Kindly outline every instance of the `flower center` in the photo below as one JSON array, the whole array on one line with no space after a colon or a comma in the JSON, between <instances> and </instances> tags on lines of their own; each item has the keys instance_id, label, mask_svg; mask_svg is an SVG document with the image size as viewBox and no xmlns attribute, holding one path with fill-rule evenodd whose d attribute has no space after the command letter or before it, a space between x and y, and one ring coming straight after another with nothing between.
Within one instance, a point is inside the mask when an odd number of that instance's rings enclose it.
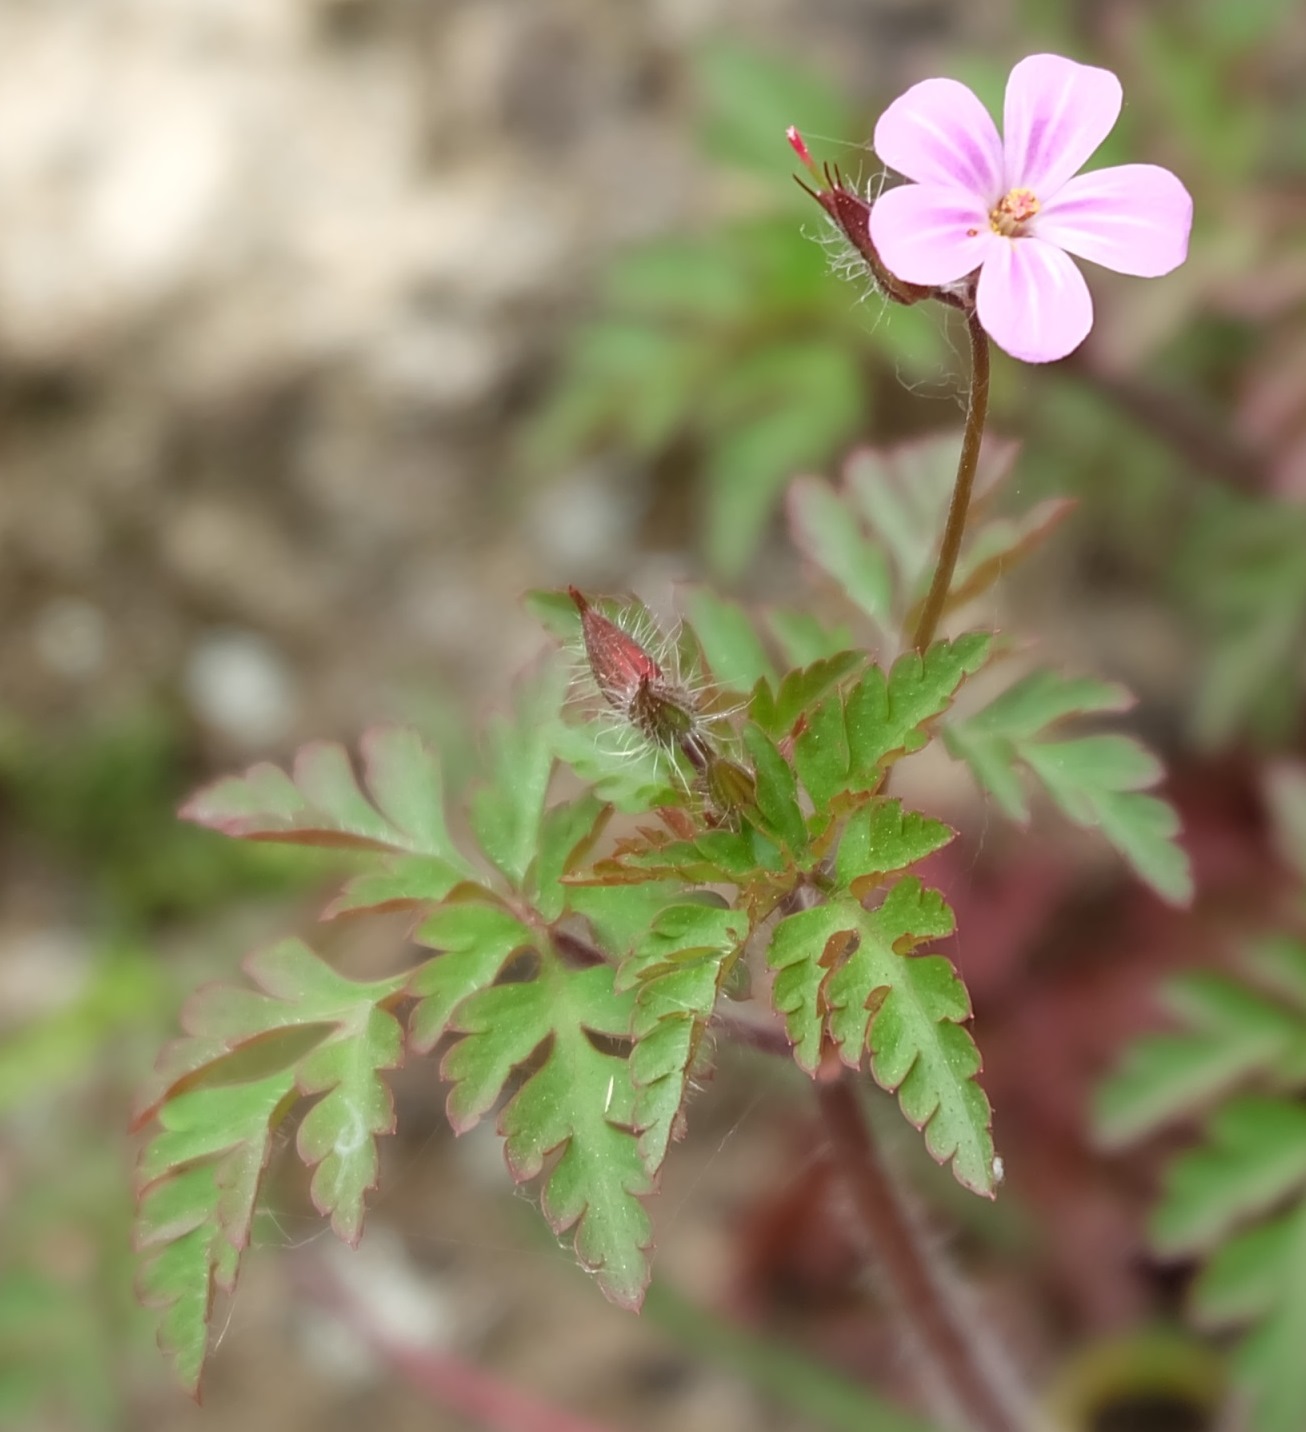
<instances>
[{"instance_id":1,"label":"flower center","mask_svg":"<svg viewBox=\"0 0 1306 1432\"><path fill-rule=\"evenodd\" d=\"M1039 212L1040 204L1033 192L1026 188L1012 188L989 213L990 226L995 233L1008 237L1019 237L1025 233L1028 222Z\"/></svg>"}]
</instances>

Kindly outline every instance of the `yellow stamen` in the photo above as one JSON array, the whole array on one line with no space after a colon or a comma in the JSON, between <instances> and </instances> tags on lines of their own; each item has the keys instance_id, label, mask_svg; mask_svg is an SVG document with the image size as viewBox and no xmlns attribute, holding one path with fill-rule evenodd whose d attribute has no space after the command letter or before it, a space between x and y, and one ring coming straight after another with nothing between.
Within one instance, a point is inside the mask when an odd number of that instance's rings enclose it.
<instances>
[{"instance_id":1,"label":"yellow stamen","mask_svg":"<svg viewBox=\"0 0 1306 1432\"><path fill-rule=\"evenodd\" d=\"M1040 204L1033 192L1026 188L1013 188L991 211L989 217L990 226L994 232L1007 237L1018 237L1025 233L1028 222L1039 212Z\"/></svg>"}]
</instances>

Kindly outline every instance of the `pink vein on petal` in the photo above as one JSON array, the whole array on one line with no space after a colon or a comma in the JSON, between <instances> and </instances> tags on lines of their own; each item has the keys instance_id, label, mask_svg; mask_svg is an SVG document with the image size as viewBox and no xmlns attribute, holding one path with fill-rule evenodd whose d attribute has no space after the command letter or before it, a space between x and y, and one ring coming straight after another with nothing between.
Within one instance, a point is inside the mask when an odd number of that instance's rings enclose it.
<instances>
[{"instance_id":1,"label":"pink vein on petal","mask_svg":"<svg viewBox=\"0 0 1306 1432\"><path fill-rule=\"evenodd\" d=\"M1092 326L1092 301L1085 280L1071 258L1060 249L1037 238L1027 237L995 244L981 270L977 291L977 310L981 324L1000 347L1013 356L1027 362L1049 362L1065 357L1083 341Z\"/></svg>"},{"instance_id":2,"label":"pink vein on petal","mask_svg":"<svg viewBox=\"0 0 1306 1432\"><path fill-rule=\"evenodd\" d=\"M964 190L978 197L986 208L1000 198L1003 172L1002 145L993 120L971 89L952 79L936 78L915 84L886 109L876 126L873 143L880 161L917 183Z\"/></svg>"},{"instance_id":3,"label":"pink vein on petal","mask_svg":"<svg viewBox=\"0 0 1306 1432\"><path fill-rule=\"evenodd\" d=\"M1069 180L1039 213L1032 227L1033 234L1071 253L1121 273L1144 277L1158 277L1178 267L1186 259L1193 212L1192 198L1184 186L1172 172L1154 165L1137 164L1114 167L1079 175Z\"/></svg>"},{"instance_id":4,"label":"pink vein on petal","mask_svg":"<svg viewBox=\"0 0 1306 1432\"><path fill-rule=\"evenodd\" d=\"M1004 143L1006 187L1028 187L1045 203L1087 161L1114 127L1122 105L1122 90L1119 79L1108 70L1079 64L1058 55L1040 54L1027 57L1013 68L1007 85L1004 109Z\"/></svg>"},{"instance_id":5,"label":"pink vein on petal","mask_svg":"<svg viewBox=\"0 0 1306 1432\"><path fill-rule=\"evenodd\" d=\"M893 274L910 283L935 285L955 282L980 267L995 237L989 224L987 213L977 198L956 189L943 189L928 185L909 184L884 192L872 207L870 219L871 238L884 263Z\"/></svg>"}]
</instances>

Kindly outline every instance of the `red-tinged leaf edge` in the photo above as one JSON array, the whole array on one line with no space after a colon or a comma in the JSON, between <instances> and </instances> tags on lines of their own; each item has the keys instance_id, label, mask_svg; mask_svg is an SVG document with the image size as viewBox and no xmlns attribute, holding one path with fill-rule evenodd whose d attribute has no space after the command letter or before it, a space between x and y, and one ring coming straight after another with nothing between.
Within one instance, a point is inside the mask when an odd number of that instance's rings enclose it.
<instances>
[{"instance_id":1,"label":"red-tinged leaf edge","mask_svg":"<svg viewBox=\"0 0 1306 1432\"><path fill-rule=\"evenodd\" d=\"M375 872L369 871L347 881L318 917L321 922L349 921L362 917L412 911L416 917L407 931L408 935L429 915L434 907L466 899L485 899L488 889L472 880L461 880L443 895L395 895L372 903L364 901L352 903L357 891L364 889L369 880L387 878L384 870Z\"/></svg>"},{"instance_id":2,"label":"red-tinged leaf edge","mask_svg":"<svg viewBox=\"0 0 1306 1432\"><path fill-rule=\"evenodd\" d=\"M381 747L387 736L412 735L421 743L421 736L402 727L379 725L364 730L359 742L363 771L359 772L348 750L341 743L321 740L308 743L295 752L289 773L271 761L258 762L239 775L227 775L201 788L179 807L178 817L234 838L269 843L287 843L314 847L408 854L419 854L410 835L382 809L373 778L383 754ZM378 828L374 832L340 829L333 817L316 804L314 788L321 766L338 760L352 783L352 794ZM269 810L243 810L239 792L258 782L269 784ZM274 807L278 796L301 808L279 811ZM325 816L325 824L314 824L314 820Z\"/></svg>"}]
</instances>

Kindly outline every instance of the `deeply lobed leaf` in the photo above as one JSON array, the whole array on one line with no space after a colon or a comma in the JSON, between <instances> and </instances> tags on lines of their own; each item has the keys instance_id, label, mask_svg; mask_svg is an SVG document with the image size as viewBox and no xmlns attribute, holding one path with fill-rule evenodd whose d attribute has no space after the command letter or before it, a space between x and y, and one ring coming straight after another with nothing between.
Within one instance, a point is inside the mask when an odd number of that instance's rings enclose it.
<instances>
[{"instance_id":1,"label":"deeply lobed leaf","mask_svg":"<svg viewBox=\"0 0 1306 1432\"><path fill-rule=\"evenodd\" d=\"M647 1283L651 1225L639 1199L653 1190L632 1127L635 1097L630 1061L599 1050L590 1036L628 1037L634 997L614 991L611 968L568 969L556 951L544 946L535 980L494 985L476 992L459 1003L450 1025L460 1037L442 1060L442 1073L452 1086L448 1101L449 1120L458 1132L472 1127L494 1106L514 1072L531 1063L535 1067L501 1113L499 1125L510 1170L520 1182L540 1176L550 1155L558 1155L544 1179L543 1209L557 1233L574 1227L577 1256L593 1271L607 1296L623 1306L638 1307Z\"/></svg>"},{"instance_id":2,"label":"deeply lobed leaf","mask_svg":"<svg viewBox=\"0 0 1306 1432\"><path fill-rule=\"evenodd\" d=\"M798 1065L815 1074L827 1046L851 1067L859 1067L869 1050L871 1072L881 1086L897 1093L904 1116L925 1134L927 1148L939 1163L950 1163L959 1183L991 1197L996 1183L988 1101L976 1081L981 1059L964 1025L971 1012L967 990L946 958L913 954L920 945L953 932L953 914L940 895L911 876L892 882L878 907L867 909L862 900L889 875L945 844L952 834L941 824L904 812L898 802L885 800L856 811L845 829L836 860L837 890L822 904L785 917L774 929L767 961L776 972L772 1001L785 1020Z\"/></svg>"},{"instance_id":3,"label":"deeply lobed leaf","mask_svg":"<svg viewBox=\"0 0 1306 1432\"><path fill-rule=\"evenodd\" d=\"M1054 739L1059 723L1070 716L1117 712L1130 706L1132 698L1120 686L1090 678L1069 678L1045 669L1028 674L977 714L948 724L943 735L951 752L967 763L980 786L990 793L1008 818L1025 823L1031 814L1019 770L1032 774L1064 815L1078 826L1099 830L1140 877L1171 903L1184 904L1192 898L1192 877L1187 855L1176 842L1180 822L1171 805L1148 791L1163 778L1161 763L1134 739L1120 734L1092 734L1069 739Z\"/></svg>"},{"instance_id":4,"label":"deeply lobed leaf","mask_svg":"<svg viewBox=\"0 0 1306 1432\"><path fill-rule=\"evenodd\" d=\"M139 1160L136 1241L145 1256L140 1277L141 1300L160 1310L159 1341L187 1388L197 1389L207 1344L213 1294L233 1289L274 1130L300 1097L317 1097L300 1125L296 1149L313 1171L311 1195L340 1237L355 1243L361 1232L364 1196L376 1181L376 1138L393 1128L393 1107L382 1074L402 1061L402 1034L389 1006L403 990L403 977L364 984L343 979L298 941L291 939L247 962L256 990L214 986L200 992L185 1013L188 1036L166 1050L140 1119L157 1125Z\"/></svg>"},{"instance_id":5,"label":"deeply lobed leaf","mask_svg":"<svg viewBox=\"0 0 1306 1432\"><path fill-rule=\"evenodd\" d=\"M640 1152L650 1173L655 1173L664 1160L670 1141L682 1133L683 1109L706 1027L715 1009L725 981L748 937L750 926L747 914L704 903L677 903L662 909L619 974L620 984L635 991L635 1005L631 1029L635 1044L631 1057L631 1073L635 1089L634 1122L640 1133Z\"/></svg>"},{"instance_id":6,"label":"deeply lobed leaf","mask_svg":"<svg viewBox=\"0 0 1306 1432\"><path fill-rule=\"evenodd\" d=\"M1306 1192L1306 1108L1282 1098L1250 1095L1229 1100L1209 1119L1206 1144L1177 1158L1170 1167L1165 1192L1152 1226L1154 1242L1165 1253L1187 1253L1211 1248L1248 1219L1262 1215L1293 1194Z\"/></svg>"},{"instance_id":7,"label":"deeply lobed leaf","mask_svg":"<svg viewBox=\"0 0 1306 1432\"><path fill-rule=\"evenodd\" d=\"M958 439L942 436L888 450L861 449L848 460L838 489L810 476L798 479L789 489L788 510L795 541L808 557L838 583L852 603L889 635L910 629L931 575L956 473ZM989 518L985 512L993 494L1013 468L1015 446L987 444L982 461L976 499L946 607L950 610L983 593L1006 571L1045 540L1074 505L1058 499L1042 503L1017 518Z\"/></svg>"},{"instance_id":8,"label":"deeply lobed leaf","mask_svg":"<svg viewBox=\"0 0 1306 1432\"><path fill-rule=\"evenodd\" d=\"M1283 937L1263 942L1251 955L1243 981L1224 975L1191 975L1171 983L1166 993L1172 1012L1190 1027L1186 1033L1151 1036L1134 1047L1100 1096L1097 1120L1111 1141L1124 1142L1220 1100L1206 1120L1205 1140L1173 1160L1152 1223L1153 1239L1163 1253L1210 1256L1193 1287L1197 1315L1216 1328L1246 1328L1234 1364L1249 1399L1255 1432L1292 1432L1306 1423L1306 1384L1300 1352L1306 1333L1306 1116L1299 1095L1306 1082L1306 945Z\"/></svg>"},{"instance_id":9,"label":"deeply lobed leaf","mask_svg":"<svg viewBox=\"0 0 1306 1432\"><path fill-rule=\"evenodd\" d=\"M1154 1034L1130 1047L1117 1070L1098 1088L1094 1121L1100 1137L1111 1146L1126 1145L1182 1117L1195 1115L1254 1076L1285 1082L1306 1082L1306 964L1306 948L1292 941L1266 941L1251 954L1245 979L1212 972L1196 972L1173 979L1162 992L1166 1007L1189 1028L1185 1032Z\"/></svg>"},{"instance_id":10,"label":"deeply lobed leaf","mask_svg":"<svg viewBox=\"0 0 1306 1432\"><path fill-rule=\"evenodd\" d=\"M981 667L988 656L990 637L976 632L951 641L937 642L922 655L911 652L899 658L887 674L873 666L845 693L832 694L810 713L794 744L794 761L799 775L818 812L849 793L876 791L893 762L921 748L928 738L927 727L947 709L964 679Z\"/></svg>"},{"instance_id":11,"label":"deeply lobed leaf","mask_svg":"<svg viewBox=\"0 0 1306 1432\"><path fill-rule=\"evenodd\" d=\"M471 869L447 832L441 771L437 759L416 732L404 727L377 727L362 737L363 781L361 785L346 751L337 743L317 742L300 749L290 775L268 763L257 764L242 776L225 778L200 791L180 809L182 817L239 839L343 848L386 855L389 861L352 881L326 912L331 916L438 901Z\"/></svg>"},{"instance_id":12,"label":"deeply lobed leaf","mask_svg":"<svg viewBox=\"0 0 1306 1432\"><path fill-rule=\"evenodd\" d=\"M788 672L778 685L764 677L758 680L753 691L748 711L751 720L768 735L778 741L790 737L805 712L819 703L827 693L860 666L864 659L860 653L850 650L840 650L830 655L818 657L809 664Z\"/></svg>"},{"instance_id":13,"label":"deeply lobed leaf","mask_svg":"<svg viewBox=\"0 0 1306 1432\"><path fill-rule=\"evenodd\" d=\"M487 779L473 792L470 811L472 826L482 850L512 884L521 885L534 856L537 836L554 767L554 753L548 737L557 718L560 691L556 683L545 680L525 687L511 716L497 715L487 725L484 742Z\"/></svg>"}]
</instances>

